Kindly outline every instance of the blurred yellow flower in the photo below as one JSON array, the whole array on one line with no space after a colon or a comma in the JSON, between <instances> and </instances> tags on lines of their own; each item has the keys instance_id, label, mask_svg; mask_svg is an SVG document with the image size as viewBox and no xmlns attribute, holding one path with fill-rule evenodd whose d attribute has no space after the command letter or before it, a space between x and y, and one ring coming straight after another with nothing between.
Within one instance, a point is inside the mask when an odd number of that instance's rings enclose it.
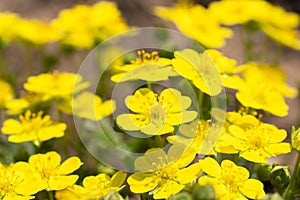
<instances>
[{"instance_id":1,"label":"blurred yellow flower","mask_svg":"<svg viewBox=\"0 0 300 200\"><path fill-rule=\"evenodd\" d=\"M61 37L58 31L56 30L48 24L35 20L27 20L23 19L19 21L19 22L15 27L16 35L17 33L15 40L18 41L26 42L37 45L41 45L52 42L58 41Z\"/></svg>"},{"instance_id":2,"label":"blurred yellow flower","mask_svg":"<svg viewBox=\"0 0 300 200\"><path fill-rule=\"evenodd\" d=\"M166 20L172 21L177 27L181 31L185 34L193 38L199 42L203 45L209 48L219 48L225 45L225 39L232 35L232 31L229 29L221 26L219 18L213 15L206 9L202 6L198 4L199 5L194 5L187 1L183 1L178 3L173 7L169 8L165 7L156 7L154 12L158 16Z\"/></svg>"},{"instance_id":3,"label":"blurred yellow flower","mask_svg":"<svg viewBox=\"0 0 300 200\"><path fill-rule=\"evenodd\" d=\"M299 16L295 13L290 12L286 12L282 7L274 5L265 0L255 1L242 0L238 1L225 0L211 3L208 9L208 13L209 12L223 24L228 25L242 24L246 24L252 22L256 23L257 27L267 34L269 37L282 44L298 50L300 49L300 41L296 32L299 25Z\"/></svg>"},{"instance_id":4,"label":"blurred yellow flower","mask_svg":"<svg viewBox=\"0 0 300 200\"><path fill-rule=\"evenodd\" d=\"M297 50L300 50L300 39L299 35L300 35L298 30L290 29L281 29L274 27L270 25L265 25L263 26L262 27L262 31L264 32L271 38L277 42L281 44Z\"/></svg>"},{"instance_id":5,"label":"blurred yellow flower","mask_svg":"<svg viewBox=\"0 0 300 200\"><path fill-rule=\"evenodd\" d=\"M113 113L116 107L116 103L112 100L108 100L102 103L102 99L98 96L92 93L85 91L83 92L82 92L72 99L62 104L58 104L59 108L59 109L68 114L72 114L78 117L94 120L100 120L100 119Z\"/></svg>"},{"instance_id":6,"label":"blurred yellow flower","mask_svg":"<svg viewBox=\"0 0 300 200\"><path fill-rule=\"evenodd\" d=\"M11 41L16 37L17 33L16 29L15 28L17 24L18 24L20 20L18 15L14 13L6 12L2 12L4 13L0 13L0 40L6 43ZM11 25L13 24L14 26Z\"/></svg>"},{"instance_id":7,"label":"blurred yellow flower","mask_svg":"<svg viewBox=\"0 0 300 200\"><path fill-rule=\"evenodd\" d=\"M135 193L144 193L148 192L152 195L154 199L166 199L172 195L180 192L184 188L186 184L193 182L201 173L201 169L198 163L189 165L193 160L195 156L195 152L181 152L182 149L174 145L169 149L167 154L161 149L151 149L146 152L145 155L140 157L136 159L135 164L136 167L140 172L135 173L128 177L127 181L130 187L130 190Z\"/></svg>"},{"instance_id":8,"label":"blurred yellow flower","mask_svg":"<svg viewBox=\"0 0 300 200\"><path fill-rule=\"evenodd\" d=\"M28 165L34 169L35 173L37 173L42 181L45 189L49 191L58 190L62 190L68 187L73 185L77 180L79 178L78 175L68 175L76 170L83 164L78 157L71 157L66 160L61 164L61 158L59 154L53 151L43 154L37 154L33 155L29 158L28 163L23 163Z\"/></svg>"},{"instance_id":9,"label":"blurred yellow flower","mask_svg":"<svg viewBox=\"0 0 300 200\"><path fill-rule=\"evenodd\" d=\"M12 88L8 83L3 80L0 79L0 92L1 90L0 97L0 109L4 108L7 102L9 102L12 98L13 100L14 94Z\"/></svg>"},{"instance_id":10,"label":"blurred yellow flower","mask_svg":"<svg viewBox=\"0 0 300 200\"><path fill-rule=\"evenodd\" d=\"M129 28L122 17L120 12L114 2L107 2L103 1L91 6L89 5L77 5L70 9L66 9L60 12L58 17L51 22L52 27L53 27L62 34L62 43L64 44L71 45L78 48L90 48L107 38L116 34L120 33L129 29Z\"/></svg>"},{"instance_id":11,"label":"blurred yellow flower","mask_svg":"<svg viewBox=\"0 0 300 200\"><path fill-rule=\"evenodd\" d=\"M221 76L219 73L217 68L210 57L207 51L201 54L191 49L186 49L182 51L176 51L174 54L175 58L172 60L172 64L175 70L181 75L185 78L192 81L194 85L198 88L203 92L209 95L214 96L220 93L222 89L222 85Z\"/></svg>"},{"instance_id":12,"label":"blurred yellow flower","mask_svg":"<svg viewBox=\"0 0 300 200\"><path fill-rule=\"evenodd\" d=\"M23 42L36 45L43 45L50 42L54 42L60 39L60 33L54 29L48 24L37 20L29 19L25 19L14 13L6 12L4 13L0 13L0 37L4 42L8 42L12 41L17 42Z\"/></svg>"},{"instance_id":13,"label":"blurred yellow flower","mask_svg":"<svg viewBox=\"0 0 300 200\"><path fill-rule=\"evenodd\" d=\"M253 63L249 63L243 66L248 69L243 72L245 83L240 85L239 90L236 94L237 99L246 107L249 107L257 109L261 109L276 115L280 116L284 116L288 114L288 106L285 102L284 96L291 97L297 97L297 90L288 86L285 82L285 76L283 71L277 66L272 66L263 64Z\"/></svg>"},{"instance_id":14,"label":"blurred yellow flower","mask_svg":"<svg viewBox=\"0 0 300 200\"><path fill-rule=\"evenodd\" d=\"M275 126L271 124L267 124L262 122L253 116L251 115L243 115L239 113L229 112L227 115L227 119L230 124L228 127L228 133L220 136L219 141L220 139L219 150L217 146L216 151L220 152L227 153L222 151L222 145L226 147L231 147L237 151L229 153L239 153L239 155L245 159L250 161L259 163L263 162L267 162L268 158L281 154L289 153L291 150L290 143L281 142L286 138L287 134L285 130L279 129Z\"/></svg>"},{"instance_id":15,"label":"blurred yellow flower","mask_svg":"<svg viewBox=\"0 0 300 200\"><path fill-rule=\"evenodd\" d=\"M121 189L125 187L125 185L122 186L126 178L126 173L122 172L123 171L118 171L111 177L107 176L109 175L103 173L96 176L89 176L84 178L83 183L83 187L78 185L71 186L69 189L70 190L76 194L82 197L82 199L90 200L101 199L107 195L112 192L117 192L121 190Z\"/></svg>"},{"instance_id":16,"label":"blurred yellow flower","mask_svg":"<svg viewBox=\"0 0 300 200\"><path fill-rule=\"evenodd\" d=\"M263 184L259 180L253 179L249 179L249 173L246 168L235 165L232 161L228 160L223 160L220 167L217 161L209 157L208 157L203 160L199 161L202 169L207 175L200 177L198 181L200 185L204 185L209 184L213 187L217 197L217 199L228 200L238 199L241 200L247 200L248 198L255 199L259 199L265 196L265 193L263 189Z\"/></svg>"},{"instance_id":17,"label":"blurred yellow flower","mask_svg":"<svg viewBox=\"0 0 300 200\"><path fill-rule=\"evenodd\" d=\"M158 52L154 51L150 53L147 52L143 50L137 52L138 57L134 60L130 61L133 63L120 66L113 67L117 70L120 70L121 72L117 74L112 76L111 79L115 82L121 82L131 80L140 80L138 79L149 81L157 81L168 80L169 75L170 76L178 76L178 75L173 69L170 65L171 65L171 60L166 58L160 58L158 54Z\"/></svg>"},{"instance_id":18,"label":"blurred yellow flower","mask_svg":"<svg viewBox=\"0 0 300 200\"><path fill-rule=\"evenodd\" d=\"M74 191L73 191L68 188L72 188L72 186L71 186L66 189L60 190L55 192L55 199L58 200L90 200L84 195L79 194Z\"/></svg>"},{"instance_id":19,"label":"blurred yellow flower","mask_svg":"<svg viewBox=\"0 0 300 200\"><path fill-rule=\"evenodd\" d=\"M34 196L31 196L42 190L43 190L42 186L39 181L35 179L34 175L25 169L18 167L20 163L12 164L8 166L5 166L0 163L0 199L3 200L25 200L34 199Z\"/></svg>"},{"instance_id":20,"label":"blurred yellow flower","mask_svg":"<svg viewBox=\"0 0 300 200\"><path fill-rule=\"evenodd\" d=\"M80 91L88 87L89 86L89 82L83 82L81 76L77 74L71 73L62 73L55 71L52 73L44 73L34 76L32 76L28 77L27 81L24 85L24 87L27 91L36 93L37 94L41 96L41 97L44 101L51 100L68 99L72 98L72 94Z\"/></svg>"},{"instance_id":21,"label":"blurred yellow flower","mask_svg":"<svg viewBox=\"0 0 300 200\"><path fill-rule=\"evenodd\" d=\"M210 132L216 129L213 127L218 125L214 124L210 125L210 121L198 120L195 121L189 124L184 124L180 125L179 130L179 132L183 135L178 135L170 136L167 138L170 143L174 144L181 143L179 144L184 144L186 147L191 148L198 154L214 154L215 152L208 148L204 143L208 141L205 140L208 134L215 134L216 136L216 132Z\"/></svg>"},{"instance_id":22,"label":"blurred yellow flower","mask_svg":"<svg viewBox=\"0 0 300 200\"><path fill-rule=\"evenodd\" d=\"M20 121L13 119L8 119L4 121L3 126L1 130L3 134L9 135L8 139L10 142L19 143L23 142L32 141L35 145L40 146L41 142L48 140L52 138L56 138L64 136L66 128L66 123L54 123L51 119L49 115L43 116L43 112L36 113L32 113L28 109L25 114L19 116Z\"/></svg>"},{"instance_id":23,"label":"blurred yellow flower","mask_svg":"<svg viewBox=\"0 0 300 200\"><path fill-rule=\"evenodd\" d=\"M173 132L174 128L173 126L185 123L191 121L196 118L197 112L193 111L189 111L185 110L191 105L191 99L186 96L182 96L180 92L174 89L170 88L163 90L159 96L147 88L141 88L136 91L133 95L128 96L125 100L126 106L135 114L122 114L117 117L117 124L122 128L126 130L133 131L139 130L145 134L154 135L160 135Z\"/></svg>"}]
</instances>

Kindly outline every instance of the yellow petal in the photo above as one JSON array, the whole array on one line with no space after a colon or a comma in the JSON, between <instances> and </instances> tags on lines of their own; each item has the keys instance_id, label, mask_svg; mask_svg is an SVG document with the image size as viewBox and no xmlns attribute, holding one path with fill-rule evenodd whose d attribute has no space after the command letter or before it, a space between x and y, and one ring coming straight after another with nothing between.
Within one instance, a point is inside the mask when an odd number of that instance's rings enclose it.
<instances>
[{"instance_id":1,"label":"yellow petal","mask_svg":"<svg viewBox=\"0 0 300 200\"><path fill-rule=\"evenodd\" d=\"M130 190L135 193L144 193L153 190L158 185L160 181L157 177L152 174L141 173L137 173L128 177L127 181L130 187Z\"/></svg>"},{"instance_id":2,"label":"yellow petal","mask_svg":"<svg viewBox=\"0 0 300 200\"><path fill-rule=\"evenodd\" d=\"M221 175L221 168L216 160L213 159L209 157L207 157L203 160L199 161L200 164L203 171L210 176L215 177L220 177Z\"/></svg>"},{"instance_id":3,"label":"yellow petal","mask_svg":"<svg viewBox=\"0 0 300 200\"><path fill-rule=\"evenodd\" d=\"M277 144L271 144L266 147L265 146L265 150L273 156L281 154L285 154L291 152L291 147L290 143L279 143Z\"/></svg>"},{"instance_id":4,"label":"yellow petal","mask_svg":"<svg viewBox=\"0 0 300 200\"><path fill-rule=\"evenodd\" d=\"M177 125L192 121L193 120L197 117L198 113L195 111L183 111L185 112L178 113L174 113L168 114L167 118L166 123L173 125Z\"/></svg>"},{"instance_id":5,"label":"yellow petal","mask_svg":"<svg viewBox=\"0 0 300 200\"><path fill-rule=\"evenodd\" d=\"M111 186L114 187L120 187L124 182L126 178L127 174L121 171L119 171L115 173L111 179Z\"/></svg>"},{"instance_id":6,"label":"yellow petal","mask_svg":"<svg viewBox=\"0 0 300 200\"><path fill-rule=\"evenodd\" d=\"M132 111L138 113L148 113L151 106L155 104L157 102L155 94L149 89L147 88L141 88L136 91L133 96L129 96L125 99L125 103L128 108Z\"/></svg>"},{"instance_id":7,"label":"yellow petal","mask_svg":"<svg viewBox=\"0 0 300 200\"><path fill-rule=\"evenodd\" d=\"M49 185L49 189L52 190L61 190L66 188L74 184L78 180L79 176L77 175L70 175L68 176L55 176L51 177L48 183Z\"/></svg>"},{"instance_id":8,"label":"yellow petal","mask_svg":"<svg viewBox=\"0 0 300 200\"><path fill-rule=\"evenodd\" d=\"M140 130L141 128L141 126L145 126L145 124L148 125L146 116L137 114L122 114L118 116L116 120L117 123L122 129L132 131Z\"/></svg>"},{"instance_id":9,"label":"yellow petal","mask_svg":"<svg viewBox=\"0 0 300 200\"><path fill-rule=\"evenodd\" d=\"M10 119L6 120L3 124L3 127L1 129L2 133L5 134L16 134L21 133L23 128L22 129L21 123L16 120L12 119Z\"/></svg>"},{"instance_id":10,"label":"yellow petal","mask_svg":"<svg viewBox=\"0 0 300 200\"><path fill-rule=\"evenodd\" d=\"M241 193L245 196L252 199L260 199L265 196L265 193L263 189L263 185L260 181L253 179L249 179L244 183L243 183L241 188L240 189Z\"/></svg>"},{"instance_id":11,"label":"yellow petal","mask_svg":"<svg viewBox=\"0 0 300 200\"><path fill-rule=\"evenodd\" d=\"M154 194L153 198L156 199L166 199L171 196L171 195L176 194L182 190L185 186L186 185L182 185L176 182L171 180L167 180L166 182L162 184L159 188L157 188L156 192Z\"/></svg>"},{"instance_id":12,"label":"yellow petal","mask_svg":"<svg viewBox=\"0 0 300 200\"><path fill-rule=\"evenodd\" d=\"M163 91L158 98L160 104L165 108L167 112L179 112L188 108L191 104L191 100L190 98L186 96L182 96L180 92L179 91L174 89L169 88L164 90Z\"/></svg>"},{"instance_id":13,"label":"yellow petal","mask_svg":"<svg viewBox=\"0 0 300 200\"><path fill-rule=\"evenodd\" d=\"M177 181L181 184L186 184L191 182L200 176L202 169L201 171L201 167L199 163L196 163L180 170L176 173L176 181Z\"/></svg>"},{"instance_id":14,"label":"yellow petal","mask_svg":"<svg viewBox=\"0 0 300 200\"><path fill-rule=\"evenodd\" d=\"M57 173L61 175L66 175L71 173L78 169L82 164L83 166L83 164L78 157L71 157L69 158L62 163L57 170Z\"/></svg>"},{"instance_id":15,"label":"yellow petal","mask_svg":"<svg viewBox=\"0 0 300 200\"><path fill-rule=\"evenodd\" d=\"M250 149L243 152L240 152L240 156L246 159L247 160L258 163L263 163L267 162L267 158L271 157L271 155L263 150L261 149L254 150Z\"/></svg>"}]
</instances>

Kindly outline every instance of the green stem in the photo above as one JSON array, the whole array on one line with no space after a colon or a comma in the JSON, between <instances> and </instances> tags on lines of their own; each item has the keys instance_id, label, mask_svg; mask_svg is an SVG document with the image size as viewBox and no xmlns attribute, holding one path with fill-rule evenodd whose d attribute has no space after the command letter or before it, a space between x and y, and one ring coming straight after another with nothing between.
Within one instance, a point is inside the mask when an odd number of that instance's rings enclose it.
<instances>
[{"instance_id":1,"label":"green stem","mask_svg":"<svg viewBox=\"0 0 300 200\"><path fill-rule=\"evenodd\" d=\"M53 194L52 191L48 191L48 194L49 200L54 200Z\"/></svg>"},{"instance_id":2,"label":"green stem","mask_svg":"<svg viewBox=\"0 0 300 200\"><path fill-rule=\"evenodd\" d=\"M200 119L204 119L203 104L204 95L202 91L199 90L198 97L198 102L199 110L200 118L199 116Z\"/></svg>"},{"instance_id":3,"label":"green stem","mask_svg":"<svg viewBox=\"0 0 300 200\"><path fill-rule=\"evenodd\" d=\"M298 152L298 156L294 170L290 183L287 188L284 194L284 199L287 200L294 200L295 198L295 196L299 196L300 194L300 152Z\"/></svg>"}]
</instances>

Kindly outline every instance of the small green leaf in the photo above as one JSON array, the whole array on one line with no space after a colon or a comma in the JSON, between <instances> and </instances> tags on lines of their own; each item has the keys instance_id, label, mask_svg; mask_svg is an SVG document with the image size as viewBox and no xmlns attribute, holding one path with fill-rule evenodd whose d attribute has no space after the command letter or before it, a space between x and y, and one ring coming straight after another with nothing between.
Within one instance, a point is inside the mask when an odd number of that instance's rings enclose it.
<instances>
[{"instance_id":1,"label":"small green leaf","mask_svg":"<svg viewBox=\"0 0 300 200\"><path fill-rule=\"evenodd\" d=\"M270 179L271 183L276 189L280 195L282 195L288 186L289 183L291 178L290 171L288 166L276 166L272 168L270 175Z\"/></svg>"},{"instance_id":2,"label":"small green leaf","mask_svg":"<svg viewBox=\"0 0 300 200\"><path fill-rule=\"evenodd\" d=\"M212 186L207 184L208 185L201 186L198 184L197 183L193 191L192 196L193 194L193 199L202 200L215 200L216 198L214 190Z\"/></svg>"}]
</instances>

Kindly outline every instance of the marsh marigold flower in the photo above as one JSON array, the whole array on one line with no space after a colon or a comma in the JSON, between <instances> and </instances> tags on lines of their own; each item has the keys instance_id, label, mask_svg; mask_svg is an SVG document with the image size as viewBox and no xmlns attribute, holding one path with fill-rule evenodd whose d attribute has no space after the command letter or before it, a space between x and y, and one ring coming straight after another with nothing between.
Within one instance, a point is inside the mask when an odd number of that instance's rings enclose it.
<instances>
[{"instance_id":1,"label":"marsh marigold flower","mask_svg":"<svg viewBox=\"0 0 300 200\"><path fill-rule=\"evenodd\" d=\"M261 30L271 38L277 42L292 48L299 50L300 48L300 42L297 28L299 25L299 16L295 13L285 11L282 7L274 5L265 0L259 1L249 1L245 0L237 1L225 0L211 3L207 11L221 22L220 23L225 25L246 24L246 25L250 22L256 24L257 28Z\"/></svg>"},{"instance_id":2,"label":"marsh marigold flower","mask_svg":"<svg viewBox=\"0 0 300 200\"><path fill-rule=\"evenodd\" d=\"M172 64L175 70L182 76L187 79L192 81L194 85L198 88L203 92L209 95L214 96L220 93L222 89L222 84L221 77L219 73L217 68L210 57L206 51L203 53L199 53L194 50L190 49L186 49L182 51L176 51L174 54L175 58L172 60Z\"/></svg>"},{"instance_id":3,"label":"marsh marigold flower","mask_svg":"<svg viewBox=\"0 0 300 200\"><path fill-rule=\"evenodd\" d=\"M77 48L90 48L109 37L122 32L128 30L129 28L117 7L117 5L113 2L107 2L103 1L92 5L77 5L72 8L63 10L60 12L58 17L51 22L51 26L61 33L62 36L61 43L73 46Z\"/></svg>"},{"instance_id":4,"label":"marsh marigold flower","mask_svg":"<svg viewBox=\"0 0 300 200\"><path fill-rule=\"evenodd\" d=\"M28 163L22 162L25 168L26 166L32 168L35 173L41 181L41 185L43 185L45 189L49 191L58 190L62 190L72 185L76 182L79 177L78 175L69 175L73 172L79 168L83 164L78 157L71 157L66 160L61 164L61 156L56 152L52 151L44 154L37 154L33 155L29 158Z\"/></svg>"},{"instance_id":5,"label":"marsh marigold flower","mask_svg":"<svg viewBox=\"0 0 300 200\"><path fill-rule=\"evenodd\" d=\"M236 95L236 96L240 103L247 107L264 110L278 116L286 116L288 113L288 106L285 101L284 97L297 97L297 90L288 86L285 82L286 80L284 72L277 66L272 66L263 64L255 63L249 63L244 65L247 70L243 71L243 75L245 80L244 84L241 84Z\"/></svg>"},{"instance_id":6,"label":"marsh marigold flower","mask_svg":"<svg viewBox=\"0 0 300 200\"><path fill-rule=\"evenodd\" d=\"M255 199L259 199L265 196L265 193L263 189L263 184L258 180L253 179L249 179L249 173L246 168L235 165L232 161L228 160L223 160L220 166L217 161L208 157L203 160L199 161L202 169L207 175L200 177L198 181L200 185L204 185L209 184L213 187L217 197L217 199L224 200L234 200L232 199L247 200L248 198Z\"/></svg>"},{"instance_id":7,"label":"marsh marigold flower","mask_svg":"<svg viewBox=\"0 0 300 200\"><path fill-rule=\"evenodd\" d=\"M8 83L0 79L0 92L1 90L0 97L0 109L4 108L7 102L8 102L13 99L14 96L12 88Z\"/></svg>"},{"instance_id":8,"label":"marsh marigold flower","mask_svg":"<svg viewBox=\"0 0 300 200\"><path fill-rule=\"evenodd\" d=\"M43 187L40 182L39 179L35 179L34 173L33 175L30 170L26 170L26 168L22 168L22 164L21 163L17 163L9 165L10 166L5 166L0 163L0 199L3 200L25 200L34 199L33 195L42 190L43 190Z\"/></svg>"},{"instance_id":9,"label":"marsh marigold flower","mask_svg":"<svg viewBox=\"0 0 300 200\"><path fill-rule=\"evenodd\" d=\"M134 131L140 130L142 132L146 134L153 135L160 135L173 132L174 128L173 126L185 123L191 121L196 118L198 112L185 110L190 107L191 103L191 99L186 96L182 96L180 92L177 90L170 88L163 90L159 96L147 88L141 88L136 91L133 95L126 97L125 102L126 106L133 112L133 114L122 114L117 117L117 124L125 130Z\"/></svg>"},{"instance_id":10,"label":"marsh marigold flower","mask_svg":"<svg viewBox=\"0 0 300 200\"><path fill-rule=\"evenodd\" d=\"M170 143L175 144L180 143L178 144L183 144L187 147L192 148L198 154L212 154L216 153L212 150L214 144L210 144L213 140L207 141L213 137L218 137L218 133L221 129L217 123L210 124L210 121L200 120L196 120L189 124L184 124L180 125L179 130L179 132L183 135L178 135L170 136L167 138Z\"/></svg>"},{"instance_id":11,"label":"marsh marigold flower","mask_svg":"<svg viewBox=\"0 0 300 200\"><path fill-rule=\"evenodd\" d=\"M69 189L77 195L81 196L83 200L84 199L89 200L100 199L104 197L112 192L117 192L126 186L121 184L125 183L124 182L126 178L126 173L121 172L123 171L118 171L111 177L110 177L106 174L102 173L95 176L89 176L84 178L83 182L83 186L75 185L70 187Z\"/></svg>"},{"instance_id":12,"label":"marsh marigold flower","mask_svg":"<svg viewBox=\"0 0 300 200\"><path fill-rule=\"evenodd\" d=\"M188 184L192 182L200 175L201 171L199 163L189 165L193 160L195 156L195 152L180 152L182 149L174 145L169 149L167 154L161 149L152 149L147 151L144 156L142 156L136 159L135 164L136 168L140 171L131 175L127 180L131 191L135 193L144 193L149 192L149 194L152 194L154 199L166 199L172 195L178 193Z\"/></svg>"},{"instance_id":13,"label":"marsh marigold flower","mask_svg":"<svg viewBox=\"0 0 300 200\"><path fill-rule=\"evenodd\" d=\"M35 93L40 95L44 101L50 100L69 99L71 98L73 93L76 93L82 90L87 88L90 84L87 82L83 82L81 76L77 74L71 73L65 73L54 71L56 72L50 73L44 73L34 76L32 76L28 77L27 81L24 85L24 87L27 91Z\"/></svg>"},{"instance_id":14,"label":"marsh marigold flower","mask_svg":"<svg viewBox=\"0 0 300 200\"><path fill-rule=\"evenodd\" d=\"M122 66L116 66L115 68L116 70L120 70L121 72L115 75L113 75L111 79L115 82L120 82L132 80L136 80L157 81L168 80L168 77L172 76L176 76L180 75L176 73L170 65L171 65L171 59L163 58L159 57L158 52L154 51L150 53L149 53L144 50L141 50L137 52L138 57L134 60L131 61L131 64L127 64Z\"/></svg>"},{"instance_id":15,"label":"marsh marigold flower","mask_svg":"<svg viewBox=\"0 0 300 200\"><path fill-rule=\"evenodd\" d=\"M83 91L72 99L71 99L63 104L59 104L58 107L60 110L68 114L72 114L75 116L92 120L99 120L106 116L112 114L115 109L116 106L115 101L111 100L104 101L98 96L92 93L85 91Z\"/></svg>"},{"instance_id":16,"label":"marsh marigold flower","mask_svg":"<svg viewBox=\"0 0 300 200\"><path fill-rule=\"evenodd\" d=\"M177 26L177 28L185 34L193 38L205 46L209 48L219 48L225 45L225 39L232 35L232 31L228 28L222 27L218 18L210 13L207 9L202 6L198 4L194 5L187 1L182 1L177 4L173 7L169 8L165 7L155 7L155 14L163 19L171 21Z\"/></svg>"},{"instance_id":17,"label":"marsh marigold flower","mask_svg":"<svg viewBox=\"0 0 300 200\"><path fill-rule=\"evenodd\" d=\"M237 67L237 63L235 59L231 59L225 56L220 52L216 50L210 49L207 50L205 50L205 51L211 59L217 68L220 74L224 86L229 88L236 89L242 84L243 84L243 79L237 74L245 70L245 67Z\"/></svg>"},{"instance_id":18,"label":"marsh marigold flower","mask_svg":"<svg viewBox=\"0 0 300 200\"><path fill-rule=\"evenodd\" d=\"M19 143L23 142L32 141L35 145L39 146L42 142L48 140L52 138L56 138L64 136L66 128L66 123L54 123L51 119L49 115L43 116L43 112L36 113L32 113L28 110L24 115L19 116L20 121L13 119L8 119L5 121L1 130L4 134L9 135L8 139L10 142Z\"/></svg>"},{"instance_id":19,"label":"marsh marigold flower","mask_svg":"<svg viewBox=\"0 0 300 200\"><path fill-rule=\"evenodd\" d=\"M286 138L287 134L285 130L279 129L273 125L264 123L259 120L251 115L243 115L239 113L231 112L227 113L228 127L228 132L220 135L219 142L216 148L218 152L227 153L239 153L240 156L247 160L258 163L263 162L267 162L268 158L281 154L289 153L291 150L290 143L281 142ZM230 149L230 152L227 152L226 150Z\"/></svg>"}]
</instances>

